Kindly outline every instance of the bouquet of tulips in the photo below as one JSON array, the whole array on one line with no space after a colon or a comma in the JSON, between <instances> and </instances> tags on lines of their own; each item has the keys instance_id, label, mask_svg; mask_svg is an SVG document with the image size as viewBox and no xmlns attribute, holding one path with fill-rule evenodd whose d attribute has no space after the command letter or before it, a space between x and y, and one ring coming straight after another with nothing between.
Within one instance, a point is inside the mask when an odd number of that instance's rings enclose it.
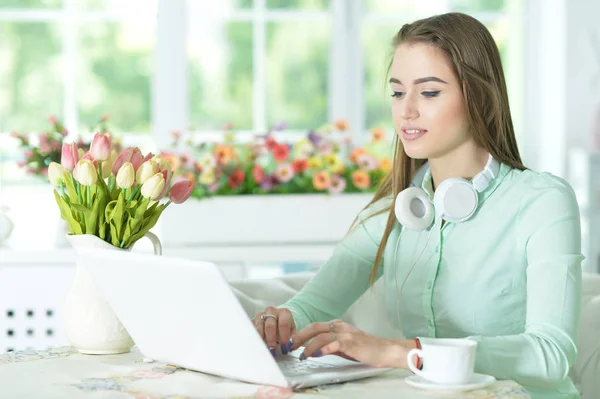
<instances>
[{"instance_id":1,"label":"bouquet of tulips","mask_svg":"<svg viewBox=\"0 0 600 399\"><path fill-rule=\"evenodd\" d=\"M91 144L90 150L86 153L74 143L66 143L62 144L61 163L53 162L49 165L48 178L55 187L54 194L63 219L67 222L71 235L88 234L94 235L118 248L128 249L154 226L162 213L171 203L180 204L187 200L193 191L194 185L192 181L181 178L171 184L173 173L172 166L169 161L151 153L143 155L139 148L128 148L118 154L111 144L111 136L107 133L96 133ZM167 202L160 202L164 198L168 198Z\"/></svg>"}]
</instances>

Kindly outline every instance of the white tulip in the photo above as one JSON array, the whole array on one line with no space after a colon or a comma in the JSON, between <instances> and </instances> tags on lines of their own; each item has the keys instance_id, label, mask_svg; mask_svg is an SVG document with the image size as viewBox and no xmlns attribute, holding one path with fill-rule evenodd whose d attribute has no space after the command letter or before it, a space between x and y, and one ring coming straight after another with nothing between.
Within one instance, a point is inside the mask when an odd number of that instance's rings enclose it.
<instances>
[{"instance_id":1,"label":"white tulip","mask_svg":"<svg viewBox=\"0 0 600 399\"><path fill-rule=\"evenodd\" d=\"M92 161L88 160L80 160L78 163L78 168L77 179L79 183L85 186L90 186L94 185L97 181L98 177L98 173Z\"/></svg>"},{"instance_id":2,"label":"white tulip","mask_svg":"<svg viewBox=\"0 0 600 399\"><path fill-rule=\"evenodd\" d=\"M162 173L156 173L151 177L144 182L141 188L141 193L143 197L148 198L152 200L155 200L159 198L161 194L165 184L164 178Z\"/></svg>"},{"instance_id":3,"label":"white tulip","mask_svg":"<svg viewBox=\"0 0 600 399\"><path fill-rule=\"evenodd\" d=\"M126 189L130 188L133 184L135 179L135 173L133 165L129 162L125 162L117 172L116 181L117 186L122 189Z\"/></svg>"},{"instance_id":4,"label":"white tulip","mask_svg":"<svg viewBox=\"0 0 600 399\"><path fill-rule=\"evenodd\" d=\"M66 173L66 171L62 166L62 165L55 162L51 162L48 169L48 176L49 180L53 186L60 186L63 182L64 177Z\"/></svg>"},{"instance_id":5,"label":"white tulip","mask_svg":"<svg viewBox=\"0 0 600 399\"><path fill-rule=\"evenodd\" d=\"M138 184L143 184L150 178L157 173L158 169L158 165L155 161L151 159L143 163L138 169L136 175L136 180Z\"/></svg>"}]
</instances>

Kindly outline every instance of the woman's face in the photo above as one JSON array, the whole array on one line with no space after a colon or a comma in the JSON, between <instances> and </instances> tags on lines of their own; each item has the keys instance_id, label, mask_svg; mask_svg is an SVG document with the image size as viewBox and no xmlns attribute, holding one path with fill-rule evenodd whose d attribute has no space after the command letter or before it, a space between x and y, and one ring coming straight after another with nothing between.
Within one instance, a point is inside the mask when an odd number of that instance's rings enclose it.
<instances>
[{"instance_id":1,"label":"woman's face","mask_svg":"<svg viewBox=\"0 0 600 399\"><path fill-rule=\"evenodd\" d=\"M403 144L405 152L409 157L419 159L432 159L441 158L472 139L468 132L462 97L461 88L448 60L441 50L431 45L417 43L400 45L395 51L391 68L392 114L395 128Z\"/></svg>"}]
</instances>

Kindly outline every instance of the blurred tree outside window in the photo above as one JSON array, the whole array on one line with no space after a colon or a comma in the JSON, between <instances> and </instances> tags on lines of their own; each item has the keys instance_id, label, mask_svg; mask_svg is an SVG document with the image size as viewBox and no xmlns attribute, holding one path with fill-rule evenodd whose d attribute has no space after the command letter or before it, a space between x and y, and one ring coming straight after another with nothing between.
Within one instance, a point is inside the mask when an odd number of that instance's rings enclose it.
<instances>
[{"instance_id":1,"label":"blurred tree outside window","mask_svg":"<svg viewBox=\"0 0 600 399\"><path fill-rule=\"evenodd\" d=\"M360 39L357 44L335 29L334 21L351 12L357 1L323 0L224 0L217 2L185 0L188 74L187 78L188 116L190 128L197 132L218 131L229 122L237 130L257 131L285 121L289 130L309 130L331 121L332 101L342 101L330 81L334 67L333 50L341 46L359 48L358 58L352 62L360 65L363 81L348 80L349 94L360 92L364 126L353 126L359 133L376 126L392 130L389 92L386 75L391 55L391 40L403 23L438 12L457 11L471 13L489 27L500 48L511 96L511 104L516 126L520 125L521 93L510 88L517 87L522 78L523 60L517 56L515 38L523 34L514 27L520 12L517 0L360 0L361 10L358 21ZM129 134L147 134L151 133L154 60L156 41L156 15L158 0L0 0L0 71L4 78L0 82L0 132L21 131L38 131L47 127L46 116L52 115L76 125L75 129L86 131L104 114L108 114L113 130ZM5 9L9 16L1 18Z\"/></svg>"}]
</instances>

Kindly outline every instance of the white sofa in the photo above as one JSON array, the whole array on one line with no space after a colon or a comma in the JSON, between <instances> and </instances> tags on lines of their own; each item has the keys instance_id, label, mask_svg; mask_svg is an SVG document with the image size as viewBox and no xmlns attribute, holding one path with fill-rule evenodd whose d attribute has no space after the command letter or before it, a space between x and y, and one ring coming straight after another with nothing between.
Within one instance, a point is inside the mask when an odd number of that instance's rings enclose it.
<instances>
[{"instance_id":1,"label":"white sofa","mask_svg":"<svg viewBox=\"0 0 600 399\"><path fill-rule=\"evenodd\" d=\"M600 399L600 275L585 274L583 281L583 310L581 327L579 337L579 354L577 362L570 374L585 399ZM309 273L287 275L276 279L235 281L230 283L245 310L250 317L263 310L268 305L278 306L299 291L302 287L314 274ZM367 332L389 338L402 338L401 332L391 324L385 314L381 294L381 286L376 284L373 290L369 290L351 306L341 318Z\"/></svg>"}]
</instances>

